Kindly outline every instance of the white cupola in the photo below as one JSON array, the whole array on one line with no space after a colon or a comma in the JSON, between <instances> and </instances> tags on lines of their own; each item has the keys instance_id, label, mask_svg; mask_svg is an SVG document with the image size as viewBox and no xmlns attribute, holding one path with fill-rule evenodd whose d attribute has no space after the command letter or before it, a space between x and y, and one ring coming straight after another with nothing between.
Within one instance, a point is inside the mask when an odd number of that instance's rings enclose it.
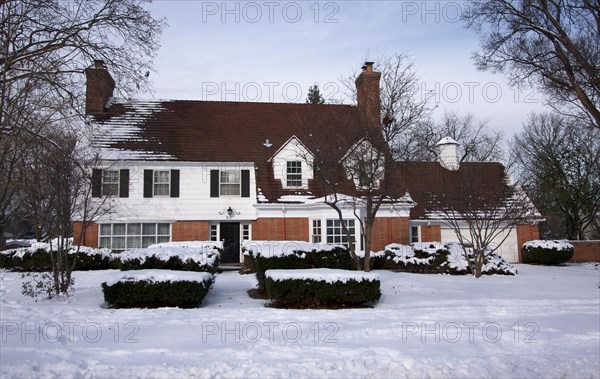
<instances>
[{"instance_id":1,"label":"white cupola","mask_svg":"<svg viewBox=\"0 0 600 379\"><path fill-rule=\"evenodd\" d=\"M445 168L449 170L457 170L460 165L458 158L457 151L458 142L450 137L444 137L435 145L438 149L438 160L441 165Z\"/></svg>"}]
</instances>

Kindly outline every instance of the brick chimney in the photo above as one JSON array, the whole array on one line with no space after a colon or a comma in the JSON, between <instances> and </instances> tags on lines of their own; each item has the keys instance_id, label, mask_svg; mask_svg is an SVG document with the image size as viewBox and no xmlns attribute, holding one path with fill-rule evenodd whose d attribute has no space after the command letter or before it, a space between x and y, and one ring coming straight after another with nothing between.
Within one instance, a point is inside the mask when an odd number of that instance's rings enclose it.
<instances>
[{"instance_id":1,"label":"brick chimney","mask_svg":"<svg viewBox=\"0 0 600 379\"><path fill-rule=\"evenodd\" d=\"M380 89L379 85L381 74L382 73L373 71L373 66L374 62L365 62L362 68L362 72L357 78L355 82L357 93L357 105L360 114L370 125L380 127L381 125L380 106Z\"/></svg>"},{"instance_id":2,"label":"brick chimney","mask_svg":"<svg viewBox=\"0 0 600 379\"><path fill-rule=\"evenodd\" d=\"M114 80L108 71L103 60L94 60L94 67L90 67L85 70L86 78L86 114L95 114L103 112L108 101L113 95L115 84Z\"/></svg>"}]
</instances>

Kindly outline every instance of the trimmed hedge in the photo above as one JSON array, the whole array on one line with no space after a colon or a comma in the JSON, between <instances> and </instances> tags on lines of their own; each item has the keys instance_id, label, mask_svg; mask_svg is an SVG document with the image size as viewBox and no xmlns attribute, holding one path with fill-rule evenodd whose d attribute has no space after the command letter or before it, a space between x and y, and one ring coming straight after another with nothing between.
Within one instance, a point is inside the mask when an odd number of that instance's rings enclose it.
<instances>
[{"instance_id":1,"label":"trimmed hedge","mask_svg":"<svg viewBox=\"0 0 600 379\"><path fill-rule=\"evenodd\" d=\"M199 306L214 282L214 278L211 274L209 278L202 281L179 280L175 281L154 281L150 279L140 280L122 280L110 285L106 283L102 283L102 287L105 301L113 308L150 308L169 307L194 308Z\"/></svg>"},{"instance_id":2,"label":"trimmed hedge","mask_svg":"<svg viewBox=\"0 0 600 379\"><path fill-rule=\"evenodd\" d=\"M132 259L125 259L121 261L121 270L131 270L154 269L161 269L181 271L208 272L213 274L217 271L219 262L218 253L215 258L214 265L207 262L197 262L190 259L183 260L179 257L175 256L170 257L168 260L163 260L156 256L152 255L149 256L143 260L138 258Z\"/></svg>"},{"instance_id":3,"label":"trimmed hedge","mask_svg":"<svg viewBox=\"0 0 600 379\"><path fill-rule=\"evenodd\" d=\"M52 270L51 255L47 250L41 248L33 251L24 251L11 250L0 253L0 267L11 271L22 272L43 272ZM75 265L75 270L102 270L120 268L120 262L112 257L103 253L92 254L88 252L79 252L76 257L77 261ZM75 256L75 254L69 253L68 256L72 260Z\"/></svg>"},{"instance_id":4,"label":"trimmed hedge","mask_svg":"<svg viewBox=\"0 0 600 379\"><path fill-rule=\"evenodd\" d=\"M260 255L256 256L252 255L250 259L255 267L259 290L266 290L265 271L273 269L296 269L325 268L351 270L355 268L353 261L348 250L341 246L337 246L331 250L314 250L309 252L299 251L294 251L290 255L266 257Z\"/></svg>"},{"instance_id":5,"label":"trimmed hedge","mask_svg":"<svg viewBox=\"0 0 600 379\"><path fill-rule=\"evenodd\" d=\"M531 241L522 245L523 263L547 265L559 265L567 262L571 260L574 254L574 246L564 241Z\"/></svg>"},{"instance_id":6,"label":"trimmed hedge","mask_svg":"<svg viewBox=\"0 0 600 379\"><path fill-rule=\"evenodd\" d=\"M385 269L402 272L437 274L464 275L471 274L470 268L464 254L462 247L457 243L444 244L437 242L430 243L416 243L411 246L392 244L386 246L386 250L372 255L372 265L373 269ZM496 254L489 254L484 261L483 274L488 275L516 275L516 270L502 258ZM473 254L469 251L469 259L474 260Z\"/></svg>"},{"instance_id":7,"label":"trimmed hedge","mask_svg":"<svg viewBox=\"0 0 600 379\"><path fill-rule=\"evenodd\" d=\"M341 308L367 306L372 306L381 298L380 280L359 280L353 279L330 281L307 278L299 279L283 279L275 280L267 274L265 283L267 295L272 301L271 306L283 308Z\"/></svg>"}]
</instances>

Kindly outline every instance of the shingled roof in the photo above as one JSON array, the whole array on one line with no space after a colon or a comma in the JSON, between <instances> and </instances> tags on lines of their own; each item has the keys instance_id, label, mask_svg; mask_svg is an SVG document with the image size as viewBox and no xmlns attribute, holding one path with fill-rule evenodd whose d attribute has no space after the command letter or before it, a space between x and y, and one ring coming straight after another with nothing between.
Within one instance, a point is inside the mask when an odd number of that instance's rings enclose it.
<instances>
[{"instance_id":1,"label":"shingled roof","mask_svg":"<svg viewBox=\"0 0 600 379\"><path fill-rule=\"evenodd\" d=\"M432 214L436 213L435 204L435 196L442 194L453 195L450 197L459 198L460 194L450 192L468 189L478 192L484 188L503 188L507 186L505 168L500 162L462 162L457 170L449 170L445 168L438 162L396 162L395 175L401 186L405 188L417 204L411 211L410 219L430 219ZM453 185L458 181L463 181L465 185Z\"/></svg>"},{"instance_id":2,"label":"shingled roof","mask_svg":"<svg viewBox=\"0 0 600 379\"><path fill-rule=\"evenodd\" d=\"M284 190L278 180L273 179L273 169L270 159L292 136L297 136L309 150L318 149L326 139L342 156L356 139L347 136L360 133L360 117L357 107L345 105L264 103L197 101L176 100L172 101L140 101L114 102L102 112L90 116L96 126L94 144L102 149L107 159L122 160L178 161L195 162L253 162L257 170L257 186L270 203L284 195L308 193L317 197L325 195L309 183L309 190Z\"/></svg>"}]
</instances>

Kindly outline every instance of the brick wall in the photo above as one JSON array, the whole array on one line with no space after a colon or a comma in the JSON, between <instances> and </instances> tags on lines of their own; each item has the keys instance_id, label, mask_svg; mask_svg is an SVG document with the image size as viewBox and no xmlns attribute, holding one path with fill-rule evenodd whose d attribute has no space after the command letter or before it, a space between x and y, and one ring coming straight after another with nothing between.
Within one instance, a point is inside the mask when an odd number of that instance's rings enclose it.
<instances>
[{"instance_id":1,"label":"brick wall","mask_svg":"<svg viewBox=\"0 0 600 379\"><path fill-rule=\"evenodd\" d=\"M571 261L574 262L590 262L594 261L596 262L600 262L600 241L569 241L574 247L575 252Z\"/></svg>"},{"instance_id":2,"label":"brick wall","mask_svg":"<svg viewBox=\"0 0 600 379\"><path fill-rule=\"evenodd\" d=\"M98 235L99 231L98 228L98 224L94 223L89 224L84 233L82 237L81 233L83 224L82 222L73 222L73 237L75 245L79 245L91 247L98 247Z\"/></svg>"},{"instance_id":3,"label":"brick wall","mask_svg":"<svg viewBox=\"0 0 600 379\"><path fill-rule=\"evenodd\" d=\"M539 240L539 231L537 225L524 224L517 226L517 236L518 258L518 262L522 262L522 247L524 243L533 240Z\"/></svg>"},{"instance_id":4,"label":"brick wall","mask_svg":"<svg viewBox=\"0 0 600 379\"><path fill-rule=\"evenodd\" d=\"M252 240L291 240L308 241L309 237L309 222L308 218L262 218L252 222Z\"/></svg>"},{"instance_id":5,"label":"brick wall","mask_svg":"<svg viewBox=\"0 0 600 379\"><path fill-rule=\"evenodd\" d=\"M172 224L172 241L204 241L209 240L209 223L206 221L178 221Z\"/></svg>"},{"instance_id":6,"label":"brick wall","mask_svg":"<svg viewBox=\"0 0 600 379\"><path fill-rule=\"evenodd\" d=\"M430 242L441 241L441 226L439 225L432 225L428 226L426 225L422 225L420 229L421 233L421 238L420 240L424 242Z\"/></svg>"},{"instance_id":7,"label":"brick wall","mask_svg":"<svg viewBox=\"0 0 600 379\"><path fill-rule=\"evenodd\" d=\"M371 251L379 251L384 249L386 245L392 243L409 244L409 223L408 218L396 217L379 217L375 219L372 234L372 242Z\"/></svg>"}]
</instances>

